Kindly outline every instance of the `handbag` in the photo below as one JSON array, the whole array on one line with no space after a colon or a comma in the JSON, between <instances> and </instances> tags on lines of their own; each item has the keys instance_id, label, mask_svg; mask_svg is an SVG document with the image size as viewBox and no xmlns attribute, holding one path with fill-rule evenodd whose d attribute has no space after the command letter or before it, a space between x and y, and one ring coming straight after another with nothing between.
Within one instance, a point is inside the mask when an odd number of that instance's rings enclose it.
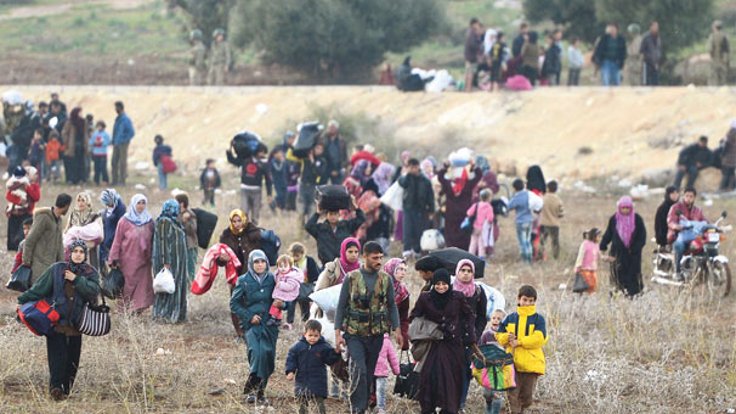
<instances>
[{"instance_id":1,"label":"handbag","mask_svg":"<svg viewBox=\"0 0 736 414\"><path fill-rule=\"evenodd\" d=\"M111 328L110 308L106 305L104 296L102 296L102 305L94 305L87 303L84 309L77 325L77 329L83 334L90 336L102 336L106 335L110 332Z\"/></svg>"},{"instance_id":2,"label":"handbag","mask_svg":"<svg viewBox=\"0 0 736 414\"><path fill-rule=\"evenodd\" d=\"M167 294L172 294L176 291L176 286L174 278L170 270L165 267L163 267L154 278L153 283L153 289L156 294L162 293Z\"/></svg>"},{"instance_id":3,"label":"handbag","mask_svg":"<svg viewBox=\"0 0 736 414\"><path fill-rule=\"evenodd\" d=\"M590 287L585 279L580 272L576 272L572 290L573 290L574 293L582 293L589 290Z\"/></svg>"},{"instance_id":4,"label":"handbag","mask_svg":"<svg viewBox=\"0 0 736 414\"><path fill-rule=\"evenodd\" d=\"M10 279L6 285L6 288L20 292L24 292L30 288L31 284L31 267L21 265L13 272Z\"/></svg>"},{"instance_id":5,"label":"handbag","mask_svg":"<svg viewBox=\"0 0 736 414\"><path fill-rule=\"evenodd\" d=\"M400 186L398 180L391 185L381 197L380 200L383 204L395 211L401 211L403 207L403 200L404 188Z\"/></svg>"},{"instance_id":6,"label":"handbag","mask_svg":"<svg viewBox=\"0 0 736 414\"><path fill-rule=\"evenodd\" d=\"M506 352L494 344L489 344L476 347L472 368L472 375L483 388L494 391L505 391L516 388L516 378L512 355Z\"/></svg>"},{"instance_id":7,"label":"handbag","mask_svg":"<svg viewBox=\"0 0 736 414\"><path fill-rule=\"evenodd\" d=\"M400 372L396 377L396 381L394 387L393 394L402 397L410 399L415 399L416 397L419 385L419 376L420 374L414 371L415 363L411 362L407 351L402 351L400 358ZM404 356L406 356L405 361Z\"/></svg>"},{"instance_id":8,"label":"handbag","mask_svg":"<svg viewBox=\"0 0 736 414\"><path fill-rule=\"evenodd\" d=\"M474 224L476 220L478 213L479 205L479 201L475 206L475 210L472 216L468 217L466 216L462 223L461 222L460 228L462 231L468 234L472 233Z\"/></svg>"},{"instance_id":9,"label":"handbag","mask_svg":"<svg viewBox=\"0 0 736 414\"><path fill-rule=\"evenodd\" d=\"M160 161L162 165L162 169L165 174L175 173L177 169L177 165L171 156L167 155L161 155L160 160Z\"/></svg>"},{"instance_id":10,"label":"handbag","mask_svg":"<svg viewBox=\"0 0 736 414\"><path fill-rule=\"evenodd\" d=\"M125 282L124 276L122 272L119 268L112 268L107 274L103 276L103 280L101 288L102 294L106 297L112 299L116 299L121 297L123 293Z\"/></svg>"},{"instance_id":11,"label":"handbag","mask_svg":"<svg viewBox=\"0 0 736 414\"><path fill-rule=\"evenodd\" d=\"M58 323L60 319L60 315L56 308L56 302L49 303L48 299L41 299L36 301L24 303L18 308L17 312L19 320L34 334L38 336L48 336L54 332L54 328ZM60 281L55 277L53 281L53 297L63 297L64 291L63 276Z\"/></svg>"},{"instance_id":12,"label":"handbag","mask_svg":"<svg viewBox=\"0 0 736 414\"><path fill-rule=\"evenodd\" d=\"M416 317L410 322L408 334L412 341L427 340L441 340L444 338L444 334L439 327L439 324L423 317Z\"/></svg>"}]
</instances>

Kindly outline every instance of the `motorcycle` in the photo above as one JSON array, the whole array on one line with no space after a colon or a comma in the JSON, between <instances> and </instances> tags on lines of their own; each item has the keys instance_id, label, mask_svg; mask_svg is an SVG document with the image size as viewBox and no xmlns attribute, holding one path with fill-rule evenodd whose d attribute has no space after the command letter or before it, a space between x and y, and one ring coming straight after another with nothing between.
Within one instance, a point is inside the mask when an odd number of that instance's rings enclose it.
<instances>
[{"instance_id":1,"label":"motorcycle","mask_svg":"<svg viewBox=\"0 0 736 414\"><path fill-rule=\"evenodd\" d=\"M675 254L672 250L658 249L654 251L654 274L651 282L667 286L695 288L702 285L712 297L722 291L725 298L731 291L731 269L729 265L728 257L720 254L721 241L725 240L724 234L732 230L732 225L725 226L721 224L728 214L724 211L716 222L712 224L701 222L689 222L683 230L696 231L696 235L680 261L680 274L678 275L675 268Z\"/></svg>"},{"instance_id":2,"label":"motorcycle","mask_svg":"<svg viewBox=\"0 0 736 414\"><path fill-rule=\"evenodd\" d=\"M728 296L731 290L732 278L728 258L720 253L720 244L725 238L724 233L731 231L733 226L721 224L728 214L724 211L716 222L712 224L706 223L692 222L682 230L696 231L697 235L690 243L680 262L680 275L676 271L674 253L671 249L667 250L659 248L654 252L653 261L653 273L652 282L662 285L684 288L704 287L706 292L713 298L722 290L724 297Z\"/></svg>"}]
</instances>

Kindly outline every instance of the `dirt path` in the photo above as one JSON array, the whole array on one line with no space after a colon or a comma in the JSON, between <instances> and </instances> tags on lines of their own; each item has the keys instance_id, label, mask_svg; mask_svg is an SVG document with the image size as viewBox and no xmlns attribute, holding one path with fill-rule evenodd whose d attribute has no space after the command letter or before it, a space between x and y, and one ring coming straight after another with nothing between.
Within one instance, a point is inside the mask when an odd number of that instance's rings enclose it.
<instances>
[{"instance_id":1,"label":"dirt path","mask_svg":"<svg viewBox=\"0 0 736 414\"><path fill-rule=\"evenodd\" d=\"M72 0L65 3L49 5L41 5L23 6L10 9L10 11L0 16L0 21L5 20L22 19L26 18L52 16L66 13L76 6L85 5L105 5L114 10L125 10L134 9L152 2L151 0Z\"/></svg>"}]
</instances>

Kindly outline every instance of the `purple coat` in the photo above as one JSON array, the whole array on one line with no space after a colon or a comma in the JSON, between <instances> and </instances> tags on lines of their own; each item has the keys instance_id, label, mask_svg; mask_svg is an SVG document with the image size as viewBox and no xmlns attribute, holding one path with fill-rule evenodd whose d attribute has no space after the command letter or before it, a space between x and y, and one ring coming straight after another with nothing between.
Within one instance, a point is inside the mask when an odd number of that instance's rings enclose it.
<instances>
[{"instance_id":1,"label":"purple coat","mask_svg":"<svg viewBox=\"0 0 736 414\"><path fill-rule=\"evenodd\" d=\"M444 234L447 247L456 247L464 250L468 250L470 239L470 234L464 232L459 228L466 216L466 212L472 204L473 191L482 177L482 172L480 168L476 168L473 173L474 177L466 182L461 192L457 195L453 192L452 183L444 177L448 169L444 168L438 172L438 179L442 187L442 192L446 195L445 212L445 230Z\"/></svg>"}]
</instances>

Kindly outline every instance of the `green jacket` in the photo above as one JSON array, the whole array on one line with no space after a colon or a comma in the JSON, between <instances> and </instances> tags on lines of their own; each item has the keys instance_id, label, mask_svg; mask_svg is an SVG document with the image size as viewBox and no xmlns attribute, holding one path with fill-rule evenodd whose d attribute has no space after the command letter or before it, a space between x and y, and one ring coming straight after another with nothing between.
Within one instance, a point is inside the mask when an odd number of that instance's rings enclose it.
<instances>
[{"instance_id":1,"label":"green jacket","mask_svg":"<svg viewBox=\"0 0 736 414\"><path fill-rule=\"evenodd\" d=\"M58 324L62 327L66 326L75 327L86 304L91 303L96 304L100 293L99 280L99 275L96 269L86 264L83 271L79 273L71 285L73 288L73 296L66 294L75 298L71 301L67 300L68 306L57 308L61 318ZM25 292L18 297L18 304L22 304L43 299L49 299L51 303L55 302L54 293L54 280L60 281L64 281L64 272L68 267L68 263L64 262L58 262L49 267L32 286L29 290Z\"/></svg>"},{"instance_id":2,"label":"green jacket","mask_svg":"<svg viewBox=\"0 0 736 414\"><path fill-rule=\"evenodd\" d=\"M189 65L194 68L203 72L206 68L206 55L207 51L205 45L200 41L196 41L190 50L191 55Z\"/></svg>"},{"instance_id":3,"label":"green jacket","mask_svg":"<svg viewBox=\"0 0 736 414\"><path fill-rule=\"evenodd\" d=\"M53 264L64 260L64 249L62 235L62 224L61 219L56 217L53 213L51 208L39 208L35 210L33 224L29 233L25 241L22 257L23 263L31 266L32 272L32 277L35 279L42 274Z\"/></svg>"},{"instance_id":4,"label":"green jacket","mask_svg":"<svg viewBox=\"0 0 736 414\"><path fill-rule=\"evenodd\" d=\"M223 41L219 43L215 42L211 45L210 56L210 67L219 66L224 66L225 68L229 68L232 62L230 61L232 60L230 47L227 41Z\"/></svg>"}]
</instances>

